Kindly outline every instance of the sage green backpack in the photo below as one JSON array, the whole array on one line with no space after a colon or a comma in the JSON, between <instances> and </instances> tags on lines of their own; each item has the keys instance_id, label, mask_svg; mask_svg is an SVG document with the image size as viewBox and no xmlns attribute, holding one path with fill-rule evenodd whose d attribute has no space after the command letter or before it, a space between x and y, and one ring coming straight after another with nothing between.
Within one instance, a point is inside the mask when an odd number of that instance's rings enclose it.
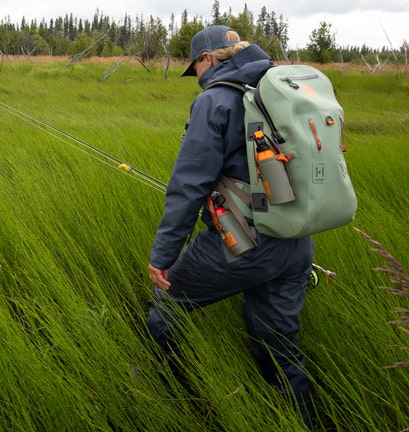
<instances>
[{"instance_id":1,"label":"sage green backpack","mask_svg":"<svg viewBox=\"0 0 409 432\"><path fill-rule=\"evenodd\" d=\"M246 190L249 200L243 199L243 194L237 193L225 183L235 206L239 207L244 215L252 218L258 231L267 235L280 238L298 238L343 226L353 220L357 207L357 199L348 172L344 156L343 136L344 112L336 99L331 82L322 72L313 67L305 65L284 65L270 68L255 88L245 86L246 90L243 97L244 104L248 165L250 176L249 188L239 184L240 188ZM262 178L255 162L257 155L255 136L259 135L263 131L269 146L274 152L284 154L289 162L284 162L286 175L294 193L293 200L282 204L272 205L267 198ZM270 186L274 195L274 187L279 189L284 186L278 181Z\"/></svg>"}]
</instances>

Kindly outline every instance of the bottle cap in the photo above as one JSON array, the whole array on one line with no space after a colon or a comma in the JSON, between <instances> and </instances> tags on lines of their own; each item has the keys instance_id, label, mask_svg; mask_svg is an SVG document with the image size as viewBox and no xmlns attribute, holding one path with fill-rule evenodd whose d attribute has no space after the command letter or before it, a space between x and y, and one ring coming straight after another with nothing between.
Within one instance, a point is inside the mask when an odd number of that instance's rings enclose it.
<instances>
[{"instance_id":1,"label":"bottle cap","mask_svg":"<svg viewBox=\"0 0 409 432\"><path fill-rule=\"evenodd\" d=\"M226 212L227 210L223 207L219 207L215 209L215 213L217 217L218 216Z\"/></svg>"}]
</instances>

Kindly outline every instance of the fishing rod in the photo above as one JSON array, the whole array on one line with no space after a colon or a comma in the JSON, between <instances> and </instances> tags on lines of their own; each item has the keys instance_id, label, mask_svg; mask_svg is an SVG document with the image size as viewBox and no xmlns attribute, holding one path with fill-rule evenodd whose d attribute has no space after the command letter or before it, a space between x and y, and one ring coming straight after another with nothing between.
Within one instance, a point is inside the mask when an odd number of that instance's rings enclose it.
<instances>
[{"instance_id":1,"label":"fishing rod","mask_svg":"<svg viewBox=\"0 0 409 432\"><path fill-rule=\"evenodd\" d=\"M79 148L63 138L62 136L71 140L79 144L85 148L103 157L109 161L116 164L116 166L108 165L121 171L127 173L132 173L136 175L139 181L161 192L165 192L167 188L167 184L146 173L106 152L50 124L7 103L0 101L0 107L7 111L8 113L13 115L59 140L69 145L70 145L103 163L108 163L103 160Z\"/></svg>"},{"instance_id":2,"label":"fishing rod","mask_svg":"<svg viewBox=\"0 0 409 432\"><path fill-rule=\"evenodd\" d=\"M335 279L336 277L336 273L330 270L324 268L318 265L313 263L312 266L313 270L319 271L319 272L323 274L327 277L331 279Z\"/></svg>"},{"instance_id":3,"label":"fishing rod","mask_svg":"<svg viewBox=\"0 0 409 432\"><path fill-rule=\"evenodd\" d=\"M158 191L165 193L167 188L167 184L146 173L106 152L56 127L7 103L0 101L0 107L29 124L37 128L59 140L79 150L103 163L108 163L103 160L75 146L70 142L55 134L55 132L79 144L110 161L116 164L116 166L108 165L113 168L120 170L122 172L135 174L137 180ZM333 272L313 263L311 276L308 281L308 287L313 288L318 285L319 281L318 272L331 279L336 279L336 273Z\"/></svg>"}]
</instances>

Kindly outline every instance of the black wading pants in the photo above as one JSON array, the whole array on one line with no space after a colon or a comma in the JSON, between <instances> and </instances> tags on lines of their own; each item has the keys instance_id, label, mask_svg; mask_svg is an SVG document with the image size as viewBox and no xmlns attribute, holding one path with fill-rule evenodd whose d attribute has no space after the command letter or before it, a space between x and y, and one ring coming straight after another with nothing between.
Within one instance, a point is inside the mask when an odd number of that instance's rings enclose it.
<instances>
[{"instance_id":1,"label":"black wading pants","mask_svg":"<svg viewBox=\"0 0 409 432\"><path fill-rule=\"evenodd\" d=\"M292 388L302 415L307 424L311 406L308 381L304 369L304 357L297 347L296 335L300 328L299 315L304 303L307 280L311 271L313 248L312 238L308 237L297 239L276 239L256 233L258 246L245 257L233 259L215 229L203 230L184 248L176 262L169 270L170 289L166 292L156 287L153 288L153 297L150 303L147 324L152 336L167 354L178 353L177 347L172 339L170 329L174 328L178 320L174 307L168 308L169 302L175 302L188 311L211 304L242 292L242 305L245 324L249 335L254 356L259 365L261 373L266 381L284 393L283 383L272 356L272 354Z\"/></svg>"}]
</instances>

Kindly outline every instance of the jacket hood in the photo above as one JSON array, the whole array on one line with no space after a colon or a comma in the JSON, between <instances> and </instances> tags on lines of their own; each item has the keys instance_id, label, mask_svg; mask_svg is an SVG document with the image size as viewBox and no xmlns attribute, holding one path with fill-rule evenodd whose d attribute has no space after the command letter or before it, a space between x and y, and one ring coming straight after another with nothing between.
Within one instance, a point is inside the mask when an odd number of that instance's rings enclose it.
<instances>
[{"instance_id":1,"label":"jacket hood","mask_svg":"<svg viewBox=\"0 0 409 432\"><path fill-rule=\"evenodd\" d=\"M248 84L255 87L260 79L268 69L275 65L269 56L257 45L253 44L236 53L233 57L215 66L210 68L203 73L199 80L199 85L204 88L213 83L219 81L224 81L233 82L241 84Z\"/></svg>"}]
</instances>

